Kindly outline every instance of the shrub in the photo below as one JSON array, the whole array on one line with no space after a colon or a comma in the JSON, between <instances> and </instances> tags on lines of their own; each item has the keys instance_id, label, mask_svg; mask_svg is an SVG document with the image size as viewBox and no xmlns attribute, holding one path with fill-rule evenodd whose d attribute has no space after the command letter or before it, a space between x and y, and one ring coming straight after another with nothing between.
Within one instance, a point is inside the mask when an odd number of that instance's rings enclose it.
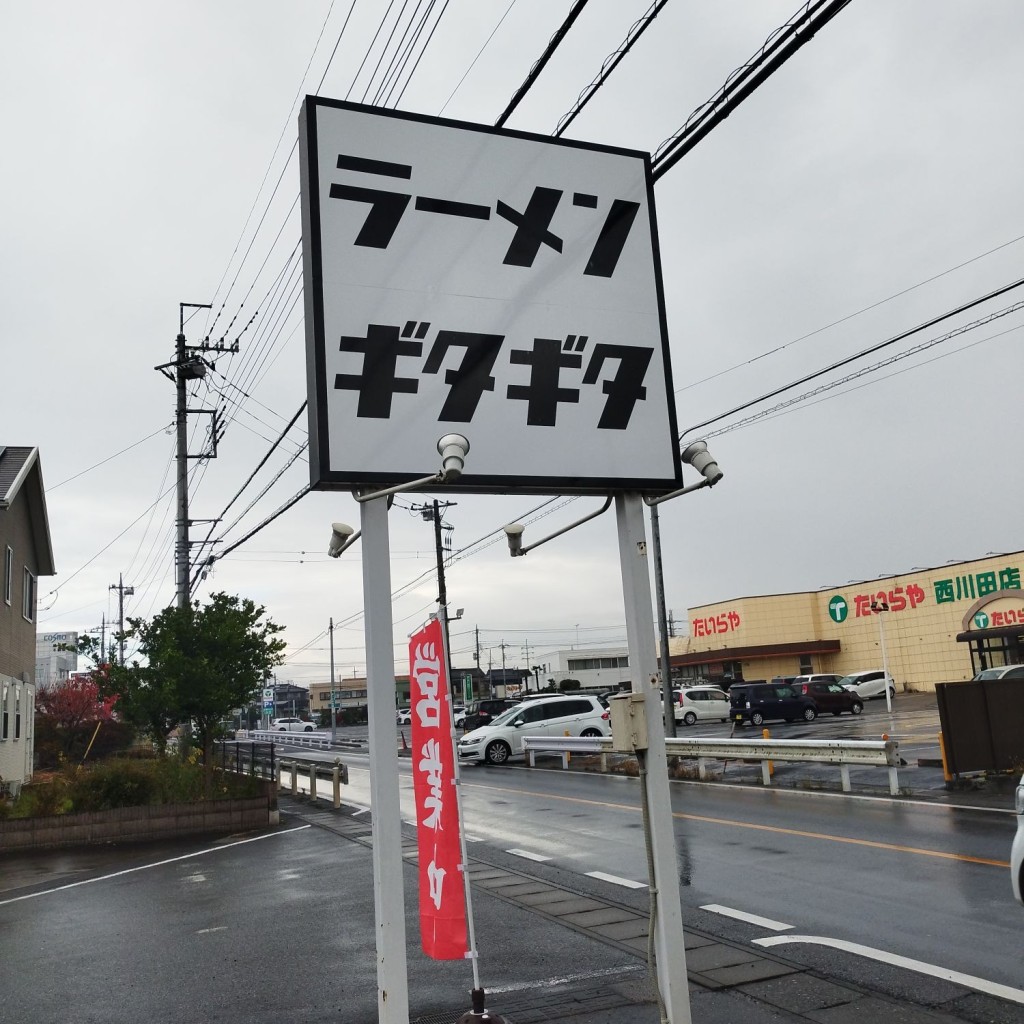
<instances>
[{"instance_id":1,"label":"shrub","mask_svg":"<svg viewBox=\"0 0 1024 1024\"><path fill-rule=\"evenodd\" d=\"M108 810L123 807L173 803L193 803L203 799L204 785L202 765L173 758L143 758L133 756L113 758L86 768L67 767L62 772L40 777L23 787L15 801L0 801L0 817L23 818L49 816L68 813ZM262 792L262 780L218 771L214 773L213 798L228 799L255 796Z\"/></svg>"},{"instance_id":2,"label":"shrub","mask_svg":"<svg viewBox=\"0 0 1024 1024\"><path fill-rule=\"evenodd\" d=\"M55 774L51 776L44 775L22 787L18 797L8 804L6 816L17 819L23 818L49 816L66 813L72 809L73 803L69 793L68 781L63 775Z\"/></svg>"}]
</instances>

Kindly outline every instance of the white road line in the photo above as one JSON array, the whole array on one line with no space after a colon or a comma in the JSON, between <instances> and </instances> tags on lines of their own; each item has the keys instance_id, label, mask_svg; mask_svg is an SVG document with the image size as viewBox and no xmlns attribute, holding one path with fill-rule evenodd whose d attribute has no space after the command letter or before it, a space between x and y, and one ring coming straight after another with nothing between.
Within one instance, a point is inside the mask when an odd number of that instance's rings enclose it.
<instances>
[{"instance_id":1,"label":"white road line","mask_svg":"<svg viewBox=\"0 0 1024 1024\"><path fill-rule=\"evenodd\" d=\"M700 909L745 922L763 928L774 931L785 931L793 928L795 926L717 904L708 904L700 907Z\"/></svg>"},{"instance_id":2,"label":"white road line","mask_svg":"<svg viewBox=\"0 0 1024 1024\"><path fill-rule=\"evenodd\" d=\"M483 842L485 841L483 837L466 834L464 838L465 838L466 842L473 842L471 843Z\"/></svg>"},{"instance_id":3,"label":"white road line","mask_svg":"<svg viewBox=\"0 0 1024 1024\"><path fill-rule=\"evenodd\" d=\"M544 980L517 983L501 986L488 986L487 990L488 994L507 993L545 988L608 976L619 976L624 973L644 971L648 969L643 965L628 965L620 967L613 967L590 972L549 978Z\"/></svg>"},{"instance_id":4,"label":"white road line","mask_svg":"<svg viewBox=\"0 0 1024 1024\"><path fill-rule=\"evenodd\" d=\"M213 853L234 846L243 845L280 835L284 835L312 827L308 824L294 828L266 834L202 850L149 864L134 867L105 875L78 881L50 889L23 895L0 901L0 906L58 892L93 883L111 879L137 872Z\"/></svg>"},{"instance_id":5,"label":"white road line","mask_svg":"<svg viewBox=\"0 0 1024 1024\"><path fill-rule=\"evenodd\" d=\"M506 851L509 854L536 862L545 862L551 860L551 857L535 853L523 849L513 848Z\"/></svg>"},{"instance_id":6,"label":"white road line","mask_svg":"<svg viewBox=\"0 0 1024 1024\"><path fill-rule=\"evenodd\" d=\"M752 940L756 944L767 947L785 944L805 943L830 947L948 981L1017 1003L1024 1004L1024 991L981 978L845 940L813 935L795 935L791 936L775 936Z\"/></svg>"},{"instance_id":7,"label":"white road line","mask_svg":"<svg viewBox=\"0 0 1024 1024\"><path fill-rule=\"evenodd\" d=\"M647 883L639 882L614 875L598 871L584 873L589 877L608 882L624 887L638 889L647 888Z\"/></svg>"}]
</instances>

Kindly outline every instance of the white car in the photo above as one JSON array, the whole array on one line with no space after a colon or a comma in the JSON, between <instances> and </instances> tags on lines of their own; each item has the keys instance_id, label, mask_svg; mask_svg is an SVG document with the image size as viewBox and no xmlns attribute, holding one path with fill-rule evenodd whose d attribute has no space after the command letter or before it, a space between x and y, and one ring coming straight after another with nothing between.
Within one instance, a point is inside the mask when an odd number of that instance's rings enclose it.
<instances>
[{"instance_id":1,"label":"white car","mask_svg":"<svg viewBox=\"0 0 1024 1024\"><path fill-rule=\"evenodd\" d=\"M403 708L398 711L396 716L397 724L411 724L411 715L412 713L411 708Z\"/></svg>"},{"instance_id":2,"label":"white car","mask_svg":"<svg viewBox=\"0 0 1024 1024\"><path fill-rule=\"evenodd\" d=\"M311 722L303 720L297 717L284 717L274 719L271 724L271 730L278 731L312 732L316 730L316 726Z\"/></svg>"},{"instance_id":3,"label":"white car","mask_svg":"<svg viewBox=\"0 0 1024 1024\"><path fill-rule=\"evenodd\" d=\"M609 711L597 697L589 695L538 697L507 709L490 722L463 735L458 741L458 755L461 763L474 763L505 764L509 759L523 754L522 737L527 736L581 736L598 737L611 735Z\"/></svg>"},{"instance_id":4,"label":"white car","mask_svg":"<svg viewBox=\"0 0 1024 1024\"><path fill-rule=\"evenodd\" d=\"M1004 665L1004 666L989 668L980 671L972 678L975 680L981 680L1005 678L1012 679L1024 679L1024 665Z\"/></svg>"},{"instance_id":5,"label":"white car","mask_svg":"<svg viewBox=\"0 0 1024 1024\"><path fill-rule=\"evenodd\" d=\"M896 690L893 678L881 670L867 670L855 672L845 676L840 680L840 684L846 688L855 692L864 700L876 698L885 698L887 684L890 697L895 697Z\"/></svg>"},{"instance_id":6,"label":"white car","mask_svg":"<svg viewBox=\"0 0 1024 1024\"><path fill-rule=\"evenodd\" d=\"M696 686L674 691L675 702L674 715L676 721L690 727L699 721L712 720L727 721L730 713L729 696L719 687L708 686Z\"/></svg>"},{"instance_id":7,"label":"white car","mask_svg":"<svg viewBox=\"0 0 1024 1024\"><path fill-rule=\"evenodd\" d=\"M1017 831L1012 845L1010 860L1011 880L1015 898L1020 902L1024 903L1024 777L1023 775L1016 790L1015 806L1017 818Z\"/></svg>"},{"instance_id":8,"label":"white car","mask_svg":"<svg viewBox=\"0 0 1024 1024\"><path fill-rule=\"evenodd\" d=\"M453 705L453 722L456 728L464 726L466 715L466 707L462 705Z\"/></svg>"}]
</instances>

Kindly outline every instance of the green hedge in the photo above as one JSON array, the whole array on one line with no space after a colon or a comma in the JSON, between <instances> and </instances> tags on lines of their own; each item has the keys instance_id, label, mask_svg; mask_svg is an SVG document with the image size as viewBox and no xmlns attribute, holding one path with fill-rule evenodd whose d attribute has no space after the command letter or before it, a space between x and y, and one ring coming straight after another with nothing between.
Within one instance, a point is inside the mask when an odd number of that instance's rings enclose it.
<instances>
[{"instance_id":1,"label":"green hedge","mask_svg":"<svg viewBox=\"0 0 1024 1024\"><path fill-rule=\"evenodd\" d=\"M184 762L172 757L149 759L114 758L83 769L70 768L26 785L15 801L0 800L0 817L24 818L157 804L198 802L203 799L203 774L201 765ZM213 799L241 798L259 795L262 791L262 780L215 771Z\"/></svg>"}]
</instances>

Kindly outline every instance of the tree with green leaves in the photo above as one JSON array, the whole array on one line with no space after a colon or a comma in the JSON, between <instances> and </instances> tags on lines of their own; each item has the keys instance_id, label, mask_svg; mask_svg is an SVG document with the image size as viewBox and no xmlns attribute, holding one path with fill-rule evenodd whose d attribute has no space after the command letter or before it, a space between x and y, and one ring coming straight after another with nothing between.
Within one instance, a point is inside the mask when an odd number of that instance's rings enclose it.
<instances>
[{"instance_id":1,"label":"tree with green leaves","mask_svg":"<svg viewBox=\"0 0 1024 1024\"><path fill-rule=\"evenodd\" d=\"M113 667L109 685L121 696L117 706L139 724L148 719L147 730L156 738L170 723L191 724L202 747L208 787L212 779L213 743L223 717L254 699L275 666L281 663L285 642L276 636L284 629L266 617L265 609L250 600L215 592L204 607L197 602L182 608L171 606L149 620L129 619L131 633L146 663Z\"/></svg>"}]
</instances>

